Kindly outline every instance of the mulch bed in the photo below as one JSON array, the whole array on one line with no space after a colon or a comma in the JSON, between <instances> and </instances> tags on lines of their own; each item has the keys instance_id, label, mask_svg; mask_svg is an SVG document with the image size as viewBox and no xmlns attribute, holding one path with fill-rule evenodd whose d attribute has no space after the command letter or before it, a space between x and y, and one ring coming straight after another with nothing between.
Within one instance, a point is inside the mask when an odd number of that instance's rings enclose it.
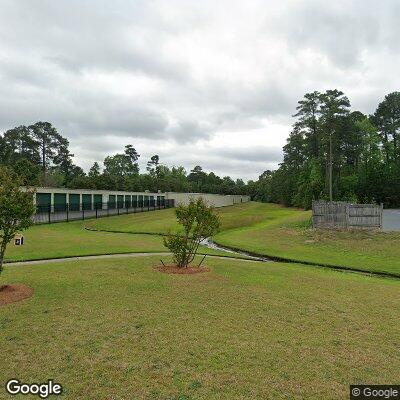
<instances>
[{"instance_id":1,"label":"mulch bed","mask_svg":"<svg viewBox=\"0 0 400 400\"><path fill-rule=\"evenodd\" d=\"M10 284L8 285L4 285L0 286L0 306L11 303L20 301L30 297L33 295L33 289L27 285L21 284Z\"/></svg>"},{"instance_id":2,"label":"mulch bed","mask_svg":"<svg viewBox=\"0 0 400 400\"><path fill-rule=\"evenodd\" d=\"M209 268L204 266L198 267L192 267L182 268L178 267L175 265L160 265L162 266L157 266L153 268L158 271L163 273L174 274L193 274L207 272L209 271Z\"/></svg>"}]
</instances>

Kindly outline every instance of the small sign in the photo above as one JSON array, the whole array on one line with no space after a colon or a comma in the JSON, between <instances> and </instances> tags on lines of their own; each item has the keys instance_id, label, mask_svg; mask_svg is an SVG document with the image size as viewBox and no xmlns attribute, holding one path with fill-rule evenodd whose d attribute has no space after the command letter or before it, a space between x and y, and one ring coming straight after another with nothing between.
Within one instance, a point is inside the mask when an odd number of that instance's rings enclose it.
<instances>
[{"instance_id":1,"label":"small sign","mask_svg":"<svg viewBox=\"0 0 400 400\"><path fill-rule=\"evenodd\" d=\"M14 241L14 245L16 246L20 246L24 244L24 239L23 235L19 234L17 234L16 236L15 234Z\"/></svg>"}]
</instances>

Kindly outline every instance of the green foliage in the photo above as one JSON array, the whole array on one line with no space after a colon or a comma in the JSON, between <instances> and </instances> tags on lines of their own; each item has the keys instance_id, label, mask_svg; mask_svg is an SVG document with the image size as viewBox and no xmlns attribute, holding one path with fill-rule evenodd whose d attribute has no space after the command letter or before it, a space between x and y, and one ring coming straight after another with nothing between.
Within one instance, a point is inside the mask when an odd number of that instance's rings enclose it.
<instances>
[{"instance_id":1,"label":"green foliage","mask_svg":"<svg viewBox=\"0 0 400 400\"><path fill-rule=\"evenodd\" d=\"M374 122L378 129L379 134L380 134L385 155L387 162L394 161L398 161L400 156L400 145L399 141L400 137L400 92L394 92L385 96L385 98L379 105L373 117Z\"/></svg>"},{"instance_id":2,"label":"green foliage","mask_svg":"<svg viewBox=\"0 0 400 400\"><path fill-rule=\"evenodd\" d=\"M83 170L72 163L73 154L70 153L68 140L61 135L49 122L38 122L29 126L19 126L6 131L0 139L0 165L7 166L12 169L23 178L23 183L27 185L53 185L55 181L62 186L68 186L75 177L83 175Z\"/></svg>"},{"instance_id":3,"label":"green foliage","mask_svg":"<svg viewBox=\"0 0 400 400\"><path fill-rule=\"evenodd\" d=\"M194 192L228 194L247 194L247 187L243 181L239 179L235 182L229 177L222 178L213 173L204 172L200 166L196 166L188 176L183 166L168 166L161 164L158 155L153 155L148 162L145 174L140 172L138 161L141 156L131 144L126 145L123 152L106 156L103 162L104 168L100 167L99 163L95 162L87 174L78 166L73 163L73 155L69 149L69 142L48 122L38 122L28 126L19 126L6 131L0 137L0 165L9 167L22 177L24 185L63 187L78 189L86 188L104 190L151 191Z\"/></svg>"},{"instance_id":4,"label":"green foliage","mask_svg":"<svg viewBox=\"0 0 400 400\"><path fill-rule=\"evenodd\" d=\"M310 209L312 205L312 201L321 198L323 195L323 190L324 184L321 170L317 160L313 158L306 163L305 168L301 171L297 185L298 189L293 199L293 204L296 206L301 207L305 209Z\"/></svg>"},{"instance_id":5,"label":"green foliage","mask_svg":"<svg viewBox=\"0 0 400 400\"><path fill-rule=\"evenodd\" d=\"M201 240L210 236L216 233L220 226L220 222L219 218L214 212L213 207L207 205L203 198L196 199L198 200L191 199L188 205L179 205L175 210L178 223L183 227L183 233L174 234L170 233L164 239L164 244L172 253L176 264L180 267L187 267L193 260L197 253Z\"/></svg>"},{"instance_id":6,"label":"green foliage","mask_svg":"<svg viewBox=\"0 0 400 400\"><path fill-rule=\"evenodd\" d=\"M22 179L8 168L2 167L0 170L0 241L0 274L2 270L4 255L8 244L14 237L16 233L28 228L33 223L32 219L35 209L33 202L33 190L21 191L20 187L22 183Z\"/></svg>"},{"instance_id":7,"label":"green foliage","mask_svg":"<svg viewBox=\"0 0 400 400\"><path fill-rule=\"evenodd\" d=\"M334 200L346 200L362 202L376 201L390 207L400 207L400 92L389 93L378 106L373 116L367 116L358 111L351 111L349 99L339 90L328 90L323 93L316 92L308 93L298 102L292 131L283 149L284 153L283 164L266 179L262 175L257 182L250 182L248 189L254 199L309 208L313 199L330 198L330 166L332 166L332 192Z\"/></svg>"}]
</instances>

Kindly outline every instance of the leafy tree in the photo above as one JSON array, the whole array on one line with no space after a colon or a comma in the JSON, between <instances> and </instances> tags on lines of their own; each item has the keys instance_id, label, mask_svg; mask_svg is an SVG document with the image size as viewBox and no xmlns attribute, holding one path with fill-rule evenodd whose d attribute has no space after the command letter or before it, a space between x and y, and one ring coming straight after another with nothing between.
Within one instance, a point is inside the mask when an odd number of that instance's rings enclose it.
<instances>
[{"instance_id":1,"label":"leafy tree","mask_svg":"<svg viewBox=\"0 0 400 400\"><path fill-rule=\"evenodd\" d=\"M376 125L381 136L382 142L386 157L387 164L392 160L398 160L400 156L400 145L399 141L400 131L400 92L394 92L385 96L385 98L378 106L373 118L374 122Z\"/></svg>"},{"instance_id":2,"label":"leafy tree","mask_svg":"<svg viewBox=\"0 0 400 400\"><path fill-rule=\"evenodd\" d=\"M45 174L47 168L54 159L62 146L68 146L68 141L64 138L57 132L56 128L52 126L50 122L38 122L28 127L32 131L32 135L34 139L38 144L41 157L42 170Z\"/></svg>"},{"instance_id":3,"label":"leafy tree","mask_svg":"<svg viewBox=\"0 0 400 400\"><path fill-rule=\"evenodd\" d=\"M197 253L201 240L215 234L219 228L220 224L219 218L214 212L213 207L207 205L201 197L196 200L191 199L187 205L178 205L175 211L178 222L183 227L183 233L174 234L170 233L164 240L164 245L173 253L174 261L179 267L185 268L193 261Z\"/></svg>"},{"instance_id":4,"label":"leafy tree","mask_svg":"<svg viewBox=\"0 0 400 400\"><path fill-rule=\"evenodd\" d=\"M159 163L159 156L157 155L153 155L147 163L147 167L146 168L148 172L149 172L151 176L157 176L158 169Z\"/></svg>"},{"instance_id":5,"label":"leafy tree","mask_svg":"<svg viewBox=\"0 0 400 400\"><path fill-rule=\"evenodd\" d=\"M34 163L29 160L25 158L21 158L14 163L13 169L16 174L21 177L22 183L27 186L33 185L35 186L39 184L40 178L40 172L41 172L39 164Z\"/></svg>"},{"instance_id":6,"label":"leafy tree","mask_svg":"<svg viewBox=\"0 0 400 400\"><path fill-rule=\"evenodd\" d=\"M305 94L303 99L298 102L298 106L296 108L297 112L293 117L298 117L298 121L295 125L296 131L304 130L305 134L305 143L312 157L319 158L320 146L320 126L318 118L320 114L321 100L321 93L314 91L314 92Z\"/></svg>"},{"instance_id":7,"label":"leafy tree","mask_svg":"<svg viewBox=\"0 0 400 400\"><path fill-rule=\"evenodd\" d=\"M1 153L1 158L2 164L11 166L15 163L22 159L26 159L33 164L40 164L40 157L38 143L32 136L29 128L25 126L19 126L6 131L2 140L1 146L2 148Z\"/></svg>"},{"instance_id":8,"label":"leafy tree","mask_svg":"<svg viewBox=\"0 0 400 400\"><path fill-rule=\"evenodd\" d=\"M139 166L137 162L140 157L140 156L136 150L132 145L126 145L125 148L125 153L129 158L131 162L132 166L132 172L136 174L140 173L139 172Z\"/></svg>"},{"instance_id":9,"label":"leafy tree","mask_svg":"<svg viewBox=\"0 0 400 400\"><path fill-rule=\"evenodd\" d=\"M320 166L316 158L310 158L301 172L299 178L297 182L297 191L293 199L293 205L307 209L310 209L312 205L312 201L323 197L323 192L324 184L321 171Z\"/></svg>"},{"instance_id":10,"label":"leafy tree","mask_svg":"<svg viewBox=\"0 0 400 400\"><path fill-rule=\"evenodd\" d=\"M15 234L31 226L33 222L32 218L35 211L33 200L34 190L21 191L22 179L7 167L1 167L0 170L0 274L3 268L3 262L6 249L9 242L14 238Z\"/></svg>"},{"instance_id":11,"label":"leafy tree","mask_svg":"<svg viewBox=\"0 0 400 400\"><path fill-rule=\"evenodd\" d=\"M356 122L356 126L359 132L362 139L361 144L360 160L363 166L361 173L364 173L366 178L368 176L370 169L377 165L381 163L382 159L382 154L380 146L380 138L378 134L377 129L373 124L369 118L365 117L364 118Z\"/></svg>"},{"instance_id":12,"label":"leafy tree","mask_svg":"<svg viewBox=\"0 0 400 400\"><path fill-rule=\"evenodd\" d=\"M112 156L107 156L104 161L104 165L105 169L104 170L105 174L107 174L118 177L123 177L132 174L134 172L130 158L123 154L116 154Z\"/></svg>"},{"instance_id":13,"label":"leafy tree","mask_svg":"<svg viewBox=\"0 0 400 400\"><path fill-rule=\"evenodd\" d=\"M90 169L88 175L91 178L98 178L100 175L100 167L98 163L96 162L94 162L94 163Z\"/></svg>"},{"instance_id":14,"label":"leafy tree","mask_svg":"<svg viewBox=\"0 0 400 400\"><path fill-rule=\"evenodd\" d=\"M324 137L324 141L326 145L326 151L328 162L328 183L329 199L333 201L333 165L335 157L338 153L333 150L338 148L338 136L341 119L349 114L350 102L343 92L336 90L328 90L320 96L321 104L321 110L320 108L322 126Z\"/></svg>"},{"instance_id":15,"label":"leafy tree","mask_svg":"<svg viewBox=\"0 0 400 400\"><path fill-rule=\"evenodd\" d=\"M126 145L125 148L125 154L129 156L131 158L132 162L137 162L140 157L140 156L136 150L132 145Z\"/></svg>"},{"instance_id":16,"label":"leafy tree","mask_svg":"<svg viewBox=\"0 0 400 400\"><path fill-rule=\"evenodd\" d=\"M63 174L64 178L64 184L66 187L75 176L83 173L83 170L81 168L74 165L72 159L74 155L70 152L68 147L69 143L67 139L61 138L57 149L57 153L54 155L53 160L54 165L58 167L59 171Z\"/></svg>"},{"instance_id":17,"label":"leafy tree","mask_svg":"<svg viewBox=\"0 0 400 400\"><path fill-rule=\"evenodd\" d=\"M195 190L200 192L201 191L201 187L204 183L206 180L207 175L203 170L201 166L195 166L188 176L188 180L194 184Z\"/></svg>"},{"instance_id":18,"label":"leafy tree","mask_svg":"<svg viewBox=\"0 0 400 400\"><path fill-rule=\"evenodd\" d=\"M73 155L70 151L68 140L60 135L54 127L48 122L38 122L28 126L20 126L9 130L0 136L0 164L11 168L21 176L25 185L44 185L56 187L83 188L138 191L148 190L155 191L206 192L226 194L244 194L248 189L247 185L241 180L234 181L229 177L221 178L212 172L207 173L202 170L201 166L196 166L188 176L185 169L179 166L170 167L160 164L159 155L152 156L148 163L148 174L140 174L138 162L140 156L135 148L131 144L126 145L123 152L105 157L104 170L100 171L99 163L95 163L86 176L83 170L73 162Z\"/></svg>"}]
</instances>

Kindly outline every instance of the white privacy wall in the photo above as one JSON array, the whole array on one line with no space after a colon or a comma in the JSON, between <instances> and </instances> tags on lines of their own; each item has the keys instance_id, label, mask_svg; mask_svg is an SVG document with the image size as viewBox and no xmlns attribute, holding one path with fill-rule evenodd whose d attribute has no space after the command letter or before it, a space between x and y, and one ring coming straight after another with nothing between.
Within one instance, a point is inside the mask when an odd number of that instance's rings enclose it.
<instances>
[{"instance_id":1,"label":"white privacy wall","mask_svg":"<svg viewBox=\"0 0 400 400\"><path fill-rule=\"evenodd\" d=\"M175 206L182 204L186 204L192 199L197 199L201 197L211 205L215 207L221 207L247 202L250 200L249 196L243 195L225 195L202 193L188 193L166 192L166 199L175 199Z\"/></svg>"}]
</instances>

